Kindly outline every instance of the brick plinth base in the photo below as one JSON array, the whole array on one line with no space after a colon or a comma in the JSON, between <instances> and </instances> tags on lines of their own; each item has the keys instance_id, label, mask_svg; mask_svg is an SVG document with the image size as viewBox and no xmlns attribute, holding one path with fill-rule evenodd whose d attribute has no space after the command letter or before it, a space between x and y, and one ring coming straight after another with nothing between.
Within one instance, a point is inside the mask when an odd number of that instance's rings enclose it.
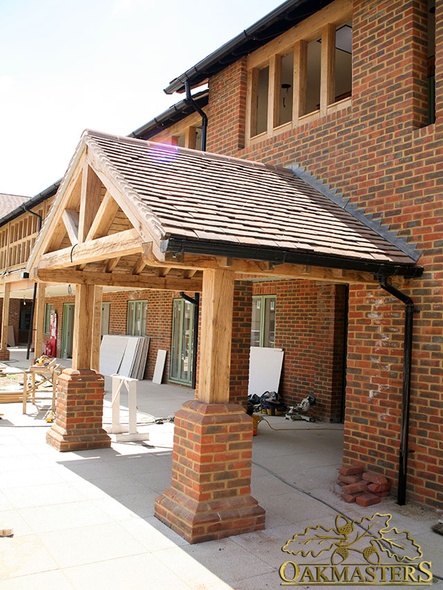
<instances>
[{"instance_id":1,"label":"brick plinth base","mask_svg":"<svg viewBox=\"0 0 443 590\"><path fill-rule=\"evenodd\" d=\"M111 439L102 428L104 387L104 378L95 371L83 369L81 370L65 369L58 379L55 423L47 434L46 442L61 452L111 447Z\"/></svg>"},{"instance_id":2,"label":"brick plinth base","mask_svg":"<svg viewBox=\"0 0 443 590\"><path fill-rule=\"evenodd\" d=\"M191 543L196 543L264 529L265 525L265 512L250 494L252 447L252 420L238 404L209 404L197 401L188 401L175 416L173 461L171 486L155 501L155 516Z\"/></svg>"},{"instance_id":3,"label":"brick plinth base","mask_svg":"<svg viewBox=\"0 0 443 590\"><path fill-rule=\"evenodd\" d=\"M0 361L6 361L10 360L10 352L7 348L5 349L0 349Z\"/></svg>"}]
</instances>

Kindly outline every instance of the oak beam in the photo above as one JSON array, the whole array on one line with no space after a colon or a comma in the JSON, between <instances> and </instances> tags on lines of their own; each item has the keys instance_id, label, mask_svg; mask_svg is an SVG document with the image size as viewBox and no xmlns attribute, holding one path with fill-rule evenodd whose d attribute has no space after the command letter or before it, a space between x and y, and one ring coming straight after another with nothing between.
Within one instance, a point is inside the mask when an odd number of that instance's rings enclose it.
<instances>
[{"instance_id":1,"label":"oak beam","mask_svg":"<svg viewBox=\"0 0 443 590\"><path fill-rule=\"evenodd\" d=\"M83 170L81 192L80 204L79 225L78 240L80 243L84 242L94 220L101 203L101 197L102 183L91 167L85 162Z\"/></svg>"},{"instance_id":2,"label":"oak beam","mask_svg":"<svg viewBox=\"0 0 443 590\"><path fill-rule=\"evenodd\" d=\"M202 280L198 278L162 277L152 276L135 275L127 273L103 273L64 269L53 270L49 269L38 269L37 273L36 280L48 283L79 284L100 286L107 287L122 287L154 290L185 291L194 291L201 292L202 288Z\"/></svg>"},{"instance_id":3,"label":"oak beam","mask_svg":"<svg viewBox=\"0 0 443 590\"><path fill-rule=\"evenodd\" d=\"M196 397L199 401L207 403L229 403L231 349L234 289L234 275L233 271L206 269L203 274L202 310L201 323L201 338L199 374L199 379Z\"/></svg>"},{"instance_id":4,"label":"oak beam","mask_svg":"<svg viewBox=\"0 0 443 590\"><path fill-rule=\"evenodd\" d=\"M119 205L113 198L109 192L107 191L97 211L96 215L86 236L85 241L92 240L107 235L108 232L119 209Z\"/></svg>"},{"instance_id":5,"label":"oak beam","mask_svg":"<svg viewBox=\"0 0 443 590\"><path fill-rule=\"evenodd\" d=\"M62 216L63 222L65 226L69 239L72 245L77 244L79 240L78 238L79 216L78 212L73 210L64 210Z\"/></svg>"},{"instance_id":6,"label":"oak beam","mask_svg":"<svg viewBox=\"0 0 443 590\"><path fill-rule=\"evenodd\" d=\"M75 266L88 263L140 253L142 250L142 241L136 229L131 229L83 243L71 248L71 247L45 254L41 258L39 262L39 268L63 268Z\"/></svg>"}]
</instances>

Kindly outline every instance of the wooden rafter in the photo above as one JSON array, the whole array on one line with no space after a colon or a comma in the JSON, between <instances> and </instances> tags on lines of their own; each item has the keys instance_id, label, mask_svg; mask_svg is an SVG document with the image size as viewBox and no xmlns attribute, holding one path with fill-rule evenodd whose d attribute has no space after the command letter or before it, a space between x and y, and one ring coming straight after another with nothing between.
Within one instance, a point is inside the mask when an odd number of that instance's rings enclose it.
<instances>
[{"instance_id":1,"label":"wooden rafter","mask_svg":"<svg viewBox=\"0 0 443 590\"><path fill-rule=\"evenodd\" d=\"M258 261L211 256L184 254L176 259L166 254L165 260L158 260L153 252L151 244L143 244L143 256L148 266L159 267L181 268L198 270L213 269L228 269L233 271L238 275L242 275L242 278L263 277L290 279L300 279L349 284L354 283L377 284L376 280L372 274L365 272L285 263L276 265L265 261Z\"/></svg>"},{"instance_id":2,"label":"wooden rafter","mask_svg":"<svg viewBox=\"0 0 443 590\"><path fill-rule=\"evenodd\" d=\"M101 203L102 183L86 161L83 168L80 203L79 224L79 243L83 243L92 225L98 211Z\"/></svg>"},{"instance_id":3,"label":"wooden rafter","mask_svg":"<svg viewBox=\"0 0 443 590\"><path fill-rule=\"evenodd\" d=\"M78 244L78 235L79 219L79 215L77 211L69 210L65 209L63 212L62 218L70 241L72 245Z\"/></svg>"},{"instance_id":4,"label":"wooden rafter","mask_svg":"<svg viewBox=\"0 0 443 590\"><path fill-rule=\"evenodd\" d=\"M119 205L113 198L109 192L106 192L95 217L86 236L85 241L92 240L100 237L104 237L108 233L116 214L119 209Z\"/></svg>"},{"instance_id":5,"label":"wooden rafter","mask_svg":"<svg viewBox=\"0 0 443 590\"><path fill-rule=\"evenodd\" d=\"M133 268L132 273L134 275L139 275L143 270L146 265L146 263L143 258L141 254Z\"/></svg>"}]
</instances>

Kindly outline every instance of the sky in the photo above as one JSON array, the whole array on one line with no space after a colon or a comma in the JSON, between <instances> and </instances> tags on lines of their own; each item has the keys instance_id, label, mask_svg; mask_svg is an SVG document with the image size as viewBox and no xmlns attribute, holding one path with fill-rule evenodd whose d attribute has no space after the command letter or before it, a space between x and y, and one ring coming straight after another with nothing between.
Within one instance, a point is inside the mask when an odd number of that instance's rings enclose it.
<instances>
[{"instance_id":1,"label":"sky","mask_svg":"<svg viewBox=\"0 0 443 590\"><path fill-rule=\"evenodd\" d=\"M128 135L182 99L183 95L166 95L163 91L169 82L283 3L283 0L0 0L0 193L35 196L63 177L83 131L89 129L115 134Z\"/></svg>"}]
</instances>

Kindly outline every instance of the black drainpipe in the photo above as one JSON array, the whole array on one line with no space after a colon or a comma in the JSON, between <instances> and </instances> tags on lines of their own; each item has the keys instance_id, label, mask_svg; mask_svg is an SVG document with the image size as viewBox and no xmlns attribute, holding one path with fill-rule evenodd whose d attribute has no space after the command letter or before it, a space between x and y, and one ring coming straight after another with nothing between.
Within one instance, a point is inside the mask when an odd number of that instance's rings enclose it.
<instances>
[{"instance_id":1,"label":"black drainpipe","mask_svg":"<svg viewBox=\"0 0 443 590\"><path fill-rule=\"evenodd\" d=\"M186 101L195 111L199 113L202 118L202 140L201 151L206 152L207 132L208 118L206 114L196 102L193 98L191 94L190 87L188 79L186 79L185 82L186 97Z\"/></svg>"},{"instance_id":2,"label":"black drainpipe","mask_svg":"<svg viewBox=\"0 0 443 590\"><path fill-rule=\"evenodd\" d=\"M199 315L199 308L200 296L199 292L195 293L194 298L187 295L183 292L180 292L179 294L181 298L194 305L194 311L193 342L193 355L192 378L192 388L195 389L196 385L197 358L198 346L198 337Z\"/></svg>"},{"instance_id":3,"label":"black drainpipe","mask_svg":"<svg viewBox=\"0 0 443 590\"><path fill-rule=\"evenodd\" d=\"M408 458L409 413L410 409L411 375L412 346L413 326L413 313L419 313L411 298L394 287L388 282L386 277L381 277L379 279L380 287L401 301L405 304L405 320L404 343L403 378L402 410L399 461L398 484L397 503L402 506L406 503L407 464Z\"/></svg>"},{"instance_id":4,"label":"black drainpipe","mask_svg":"<svg viewBox=\"0 0 443 590\"><path fill-rule=\"evenodd\" d=\"M33 295L31 307L30 328L28 333L27 354L26 359L29 360L30 354L30 350L32 342L33 324L34 320L35 306L36 296L37 284L35 281L33 291ZM22 205L23 209L27 212L37 217L38 219L38 233L40 232L42 224L42 216L32 211L27 209L25 205Z\"/></svg>"}]
</instances>

